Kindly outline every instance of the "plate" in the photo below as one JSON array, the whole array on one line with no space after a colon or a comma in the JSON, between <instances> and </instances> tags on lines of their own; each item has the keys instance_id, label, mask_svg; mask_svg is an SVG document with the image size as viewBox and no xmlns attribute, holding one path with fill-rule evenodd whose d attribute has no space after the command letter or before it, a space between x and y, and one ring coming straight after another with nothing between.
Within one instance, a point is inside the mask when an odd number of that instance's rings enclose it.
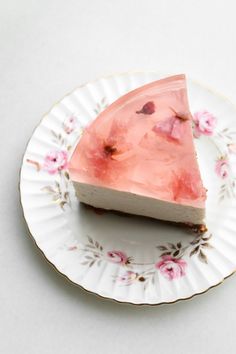
<instances>
[{"instance_id":1,"label":"plate","mask_svg":"<svg viewBox=\"0 0 236 354\"><path fill-rule=\"evenodd\" d=\"M188 299L213 287L235 272L236 266L236 170L236 112L234 107L227 99L188 79L188 87L190 106L194 117L193 128L197 153L204 184L208 190L206 221L209 231L202 236L195 236L186 229L147 218L117 214L87 207L78 203L67 169L68 160L84 129L99 113L120 96L135 88L163 77L163 75L151 72L139 72L114 75L88 83L76 89L57 103L41 121L31 137L24 155L20 176L20 193L24 216L31 235L49 262L68 279L88 291L109 299L127 303L155 305L165 303L172 303L182 299Z\"/></svg>"}]
</instances>

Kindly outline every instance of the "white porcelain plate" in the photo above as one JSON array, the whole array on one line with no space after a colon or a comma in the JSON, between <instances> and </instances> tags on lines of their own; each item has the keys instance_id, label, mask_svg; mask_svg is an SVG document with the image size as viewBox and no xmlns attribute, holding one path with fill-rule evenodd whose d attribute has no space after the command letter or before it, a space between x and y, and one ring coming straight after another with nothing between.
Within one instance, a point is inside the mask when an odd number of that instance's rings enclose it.
<instances>
[{"instance_id":1,"label":"white porcelain plate","mask_svg":"<svg viewBox=\"0 0 236 354\"><path fill-rule=\"evenodd\" d=\"M154 304L169 303L194 296L220 283L236 270L236 191L235 182L236 170L236 111L232 104L222 97L188 79L188 86L190 105L194 118L193 128L196 137L195 141L203 180L208 192L206 222L209 230L203 237L196 237L186 229L146 218L120 215L86 207L78 203L67 169L67 162L85 127L108 105L125 93L146 83L159 79L164 76L156 73L127 73L100 79L82 86L72 92L55 105L43 119L33 134L25 152L20 177L20 191L24 215L30 231L37 245L56 269L74 283L105 298L136 304Z\"/></svg>"}]
</instances>

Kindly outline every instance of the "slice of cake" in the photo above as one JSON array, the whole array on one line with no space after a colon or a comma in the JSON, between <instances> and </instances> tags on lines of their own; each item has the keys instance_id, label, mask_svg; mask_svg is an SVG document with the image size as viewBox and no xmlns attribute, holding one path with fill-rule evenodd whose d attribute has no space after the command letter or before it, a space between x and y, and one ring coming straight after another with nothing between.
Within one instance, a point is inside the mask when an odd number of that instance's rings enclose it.
<instances>
[{"instance_id":1,"label":"slice of cake","mask_svg":"<svg viewBox=\"0 0 236 354\"><path fill-rule=\"evenodd\" d=\"M80 201L98 208L108 209L176 222L189 223L197 225L202 224L205 216L205 205L206 193L201 178L194 147L192 129L192 119L188 104L185 75L178 75L147 84L132 91L118 99L99 115L85 130L71 158L69 165L69 172Z\"/></svg>"}]
</instances>

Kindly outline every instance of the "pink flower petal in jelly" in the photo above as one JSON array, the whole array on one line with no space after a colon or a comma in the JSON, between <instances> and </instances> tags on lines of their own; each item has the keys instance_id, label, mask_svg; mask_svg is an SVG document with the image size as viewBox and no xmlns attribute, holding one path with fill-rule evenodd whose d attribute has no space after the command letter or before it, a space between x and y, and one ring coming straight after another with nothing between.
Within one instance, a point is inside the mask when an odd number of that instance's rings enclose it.
<instances>
[{"instance_id":1,"label":"pink flower petal in jelly","mask_svg":"<svg viewBox=\"0 0 236 354\"><path fill-rule=\"evenodd\" d=\"M202 187L201 186L195 178L193 173L185 171L182 171L182 173L177 175L173 173L171 188L173 192L173 198L175 201L179 201L189 199L189 198L193 199L197 199L199 195L201 192ZM206 193L205 189L204 191L203 189L202 193Z\"/></svg>"},{"instance_id":2,"label":"pink flower petal in jelly","mask_svg":"<svg viewBox=\"0 0 236 354\"><path fill-rule=\"evenodd\" d=\"M168 138L179 141L181 139L183 132L182 126L183 122L178 118L176 116L172 116L162 121L155 123L157 124L153 127L153 131L157 133L165 136Z\"/></svg>"},{"instance_id":3,"label":"pink flower petal in jelly","mask_svg":"<svg viewBox=\"0 0 236 354\"><path fill-rule=\"evenodd\" d=\"M150 101L145 104L144 105L141 110L136 111L137 114L143 114L150 115L154 113L155 111L155 106L154 102Z\"/></svg>"},{"instance_id":4,"label":"pink flower petal in jelly","mask_svg":"<svg viewBox=\"0 0 236 354\"><path fill-rule=\"evenodd\" d=\"M100 114L84 131L70 161L70 174L72 180L124 191L169 201L176 202L176 198L188 202L188 205L204 207L205 194L195 155L192 133L192 121L187 101L186 84L184 75L180 75L143 86L121 97ZM194 181L198 189L193 191L192 182L181 188L182 172L187 169L193 177ZM173 172L177 175L177 182L172 182L176 178Z\"/></svg>"}]
</instances>

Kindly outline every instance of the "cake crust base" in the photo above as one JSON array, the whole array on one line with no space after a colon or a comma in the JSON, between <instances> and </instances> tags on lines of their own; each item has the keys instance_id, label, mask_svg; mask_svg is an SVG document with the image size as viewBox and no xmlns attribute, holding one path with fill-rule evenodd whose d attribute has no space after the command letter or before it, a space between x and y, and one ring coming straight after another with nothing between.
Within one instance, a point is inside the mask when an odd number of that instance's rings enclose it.
<instances>
[{"instance_id":1,"label":"cake crust base","mask_svg":"<svg viewBox=\"0 0 236 354\"><path fill-rule=\"evenodd\" d=\"M204 223L202 224L196 224L179 222L175 222L162 220L154 218L148 217L149 218L153 220L155 220L160 223L160 222L165 224L176 225L180 227L182 227L186 229L192 233L198 235L202 235L208 231L207 227ZM100 208L98 208L88 204L81 202L81 204L83 204L86 209L92 210L95 214L100 215L111 213L112 214L124 217L137 217L138 215L131 214L115 210L109 209L111 210Z\"/></svg>"}]
</instances>

